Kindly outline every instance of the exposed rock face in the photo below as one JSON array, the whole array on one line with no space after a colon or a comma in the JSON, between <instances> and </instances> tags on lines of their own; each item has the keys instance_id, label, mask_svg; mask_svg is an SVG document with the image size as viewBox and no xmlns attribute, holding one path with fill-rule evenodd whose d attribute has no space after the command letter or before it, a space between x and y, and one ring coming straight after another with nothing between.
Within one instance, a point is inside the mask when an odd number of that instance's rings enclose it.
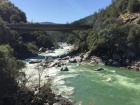
<instances>
[{"instance_id":1,"label":"exposed rock face","mask_svg":"<svg viewBox=\"0 0 140 105\"><path fill-rule=\"evenodd\" d=\"M138 22L140 19L140 14L138 13L134 13L130 14L126 13L127 14L123 14L119 16L119 19L122 19L124 23L131 23L138 24Z\"/></svg>"}]
</instances>

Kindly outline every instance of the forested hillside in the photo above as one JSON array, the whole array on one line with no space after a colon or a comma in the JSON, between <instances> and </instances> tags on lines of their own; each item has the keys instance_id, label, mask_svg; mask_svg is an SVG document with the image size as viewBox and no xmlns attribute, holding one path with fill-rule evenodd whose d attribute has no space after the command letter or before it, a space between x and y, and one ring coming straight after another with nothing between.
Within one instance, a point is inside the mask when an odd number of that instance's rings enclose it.
<instances>
[{"instance_id":1,"label":"forested hillside","mask_svg":"<svg viewBox=\"0 0 140 105\"><path fill-rule=\"evenodd\" d=\"M79 47L80 51L82 51L89 50L93 52L91 53L101 57L107 56L104 58L109 60L109 59L113 58L113 55L117 55L122 59L127 59L131 60L139 57L140 55L140 1L138 0L112 0L112 4L105 8L107 9L102 9L90 16L84 18L77 21L73 22L73 24L88 24L93 26L93 29L91 29L87 31L82 32L78 32L81 38L86 39L82 42L79 42L79 44L77 44L80 48Z\"/></svg>"}]
</instances>

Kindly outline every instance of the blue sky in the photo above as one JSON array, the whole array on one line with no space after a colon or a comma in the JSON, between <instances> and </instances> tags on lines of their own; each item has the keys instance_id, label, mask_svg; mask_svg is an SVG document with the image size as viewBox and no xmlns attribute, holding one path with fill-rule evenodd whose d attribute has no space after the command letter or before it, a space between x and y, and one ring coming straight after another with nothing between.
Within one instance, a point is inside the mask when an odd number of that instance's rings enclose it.
<instances>
[{"instance_id":1,"label":"blue sky","mask_svg":"<svg viewBox=\"0 0 140 105\"><path fill-rule=\"evenodd\" d=\"M76 20L80 19L92 14L100 9L104 8L110 4L112 0L8 0L10 1L16 6L24 12L26 13L27 19L30 23L31 21L36 22L48 22L61 23L72 22Z\"/></svg>"}]
</instances>

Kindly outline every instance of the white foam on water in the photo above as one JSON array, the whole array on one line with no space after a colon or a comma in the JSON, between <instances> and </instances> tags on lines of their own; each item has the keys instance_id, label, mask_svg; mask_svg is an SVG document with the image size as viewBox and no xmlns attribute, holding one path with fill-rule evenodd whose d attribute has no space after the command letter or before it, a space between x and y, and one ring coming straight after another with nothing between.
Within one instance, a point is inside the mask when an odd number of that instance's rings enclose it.
<instances>
[{"instance_id":1,"label":"white foam on water","mask_svg":"<svg viewBox=\"0 0 140 105\"><path fill-rule=\"evenodd\" d=\"M110 81L113 79L110 77L108 77L105 81L109 82Z\"/></svg>"},{"instance_id":2,"label":"white foam on water","mask_svg":"<svg viewBox=\"0 0 140 105\"><path fill-rule=\"evenodd\" d=\"M60 94L65 97L67 97L74 94L74 87L70 87L63 85L58 85L54 87L53 88L54 92L58 94Z\"/></svg>"},{"instance_id":3,"label":"white foam on water","mask_svg":"<svg viewBox=\"0 0 140 105\"><path fill-rule=\"evenodd\" d=\"M63 49L57 49L53 52L55 53L42 53L38 55L45 56L51 56L55 57L56 56L60 56L68 53L68 51L69 51L74 47L72 46L68 46L68 45L64 43L61 45L59 45L63 47Z\"/></svg>"},{"instance_id":4,"label":"white foam on water","mask_svg":"<svg viewBox=\"0 0 140 105\"><path fill-rule=\"evenodd\" d=\"M138 84L131 82L132 81L135 79L131 78L130 78L116 74L115 77L117 79L116 83L118 83L118 84L123 86L129 88L140 90L140 83L136 83Z\"/></svg>"},{"instance_id":5,"label":"white foam on water","mask_svg":"<svg viewBox=\"0 0 140 105\"><path fill-rule=\"evenodd\" d=\"M36 81L39 77L37 76L39 76L37 68L36 70L35 67L39 64L30 64L26 61L30 61L32 59L30 58L25 60L26 66L22 71L24 71L26 75L26 77L30 83L30 85L32 81L33 84L36 84L35 80ZM42 53L38 55L40 56L56 56L66 54L68 51L69 50L73 47L71 46L66 45L68 44L62 43L62 45L59 45L63 47L63 49L57 49L53 52L55 53ZM48 68L44 69L42 74L41 79L42 81L46 82L47 78L46 77L50 76L52 77L57 75L60 71L58 68L52 67L53 68ZM38 57L33 57L33 59L41 59L44 57L40 58L37 56Z\"/></svg>"}]
</instances>

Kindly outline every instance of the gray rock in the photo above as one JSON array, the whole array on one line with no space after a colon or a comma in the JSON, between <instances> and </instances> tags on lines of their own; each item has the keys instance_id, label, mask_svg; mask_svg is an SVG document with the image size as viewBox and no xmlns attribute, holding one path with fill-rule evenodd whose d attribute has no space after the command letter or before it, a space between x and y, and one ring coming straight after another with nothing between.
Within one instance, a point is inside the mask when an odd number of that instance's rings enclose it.
<instances>
[{"instance_id":1,"label":"gray rock","mask_svg":"<svg viewBox=\"0 0 140 105\"><path fill-rule=\"evenodd\" d=\"M61 71L68 71L68 70L67 66L63 66L60 70Z\"/></svg>"},{"instance_id":2,"label":"gray rock","mask_svg":"<svg viewBox=\"0 0 140 105\"><path fill-rule=\"evenodd\" d=\"M68 56L63 58L61 59L63 60L67 60L71 58Z\"/></svg>"}]
</instances>

